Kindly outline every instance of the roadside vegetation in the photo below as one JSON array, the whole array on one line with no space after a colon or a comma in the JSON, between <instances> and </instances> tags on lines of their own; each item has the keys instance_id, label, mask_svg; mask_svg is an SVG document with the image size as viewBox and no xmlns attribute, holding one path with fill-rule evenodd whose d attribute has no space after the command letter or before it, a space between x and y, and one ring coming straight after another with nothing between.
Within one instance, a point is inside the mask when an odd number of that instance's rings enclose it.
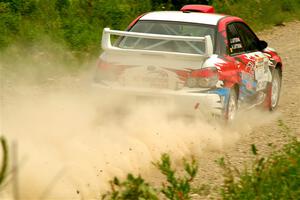
<instances>
[{"instance_id":1,"label":"roadside vegetation","mask_svg":"<svg viewBox=\"0 0 300 200\"><path fill-rule=\"evenodd\" d=\"M5 183L7 179L8 163L8 146L6 140L2 135L0 138L0 146L2 154L1 156L2 158L0 166L0 192L1 192Z\"/></svg>"},{"instance_id":2,"label":"roadside vegetation","mask_svg":"<svg viewBox=\"0 0 300 200\"><path fill-rule=\"evenodd\" d=\"M157 188L152 186L143 179L140 175L136 177L132 174L128 174L126 181L121 181L116 177L110 182L111 190L102 196L102 200L110 199L111 200L140 200L144 199L151 200L155 200L162 199L159 197L163 197L172 200L187 200L191 199L191 183L195 177L198 170L198 166L194 158L189 162L185 160L183 161L184 175L179 176L176 169L172 166L169 154L163 154L160 161L153 163L160 171L165 177L165 179L162 183L161 188Z\"/></svg>"},{"instance_id":3,"label":"roadside vegetation","mask_svg":"<svg viewBox=\"0 0 300 200\"><path fill-rule=\"evenodd\" d=\"M219 13L223 13L240 17L246 21L251 27L257 31L265 29L275 25L280 26L285 25L282 23L292 20L300 20L300 0L257 0L253 1L243 0L214 0L213 3L214 6Z\"/></svg>"},{"instance_id":4,"label":"roadside vegetation","mask_svg":"<svg viewBox=\"0 0 300 200\"><path fill-rule=\"evenodd\" d=\"M237 199L258 199L262 200L275 199L299 199L300 193L300 141L295 137L291 136L289 128L281 121L279 121L279 125L283 133L290 137L290 142L282 147L280 150L275 150L269 156L265 157L260 155L258 150L254 144L251 147L251 151L254 156L254 159L251 165L247 166L242 170L239 170L231 164L229 159L220 158L219 163L224 172L224 184L221 188L221 195L224 200Z\"/></svg>"},{"instance_id":5,"label":"roadside vegetation","mask_svg":"<svg viewBox=\"0 0 300 200\"><path fill-rule=\"evenodd\" d=\"M69 52L77 60L84 60L93 58L100 53L100 41L103 28L107 27L124 30L131 21L141 14L147 12L155 10L179 10L184 4L211 4L215 6L217 12L239 16L243 18L255 29L259 30L274 25L280 25L285 21L296 19L300 19L300 0L259 0L255 1L239 0L185 0L181 1L175 0L145 0L141 1L131 0L55 0L51 1L47 0L0 0L0 52L5 50L9 47L14 46L16 47L8 53L14 56L23 56L27 54L31 56L56 52L56 54L66 59L70 57Z\"/></svg>"},{"instance_id":6,"label":"roadside vegetation","mask_svg":"<svg viewBox=\"0 0 300 200\"><path fill-rule=\"evenodd\" d=\"M291 136L290 131L286 125L280 121L279 124L283 133L290 137L290 142L280 149L275 150L268 156L261 156L254 143L250 148L254 158L250 165L245 166L242 170L238 168L231 163L229 158L222 158L217 161L219 165L223 170L223 177L224 181L223 185L218 188L219 194L218 199L230 200L249 199L298 199L300 195L300 141L296 138ZM165 177L160 188L153 186L145 181L140 175L136 177L130 173L125 180L121 181L115 177L110 183L112 189L102 196L102 199L117 200L132 200L147 199L154 200L159 199L182 200L197 199L197 196L205 198L210 193L209 186L204 184L199 186L192 183L197 173L198 169L197 163L193 158L190 162L184 161L183 168L185 173L179 173L172 167L170 158L168 154L163 154L160 161L153 163Z\"/></svg>"}]
</instances>

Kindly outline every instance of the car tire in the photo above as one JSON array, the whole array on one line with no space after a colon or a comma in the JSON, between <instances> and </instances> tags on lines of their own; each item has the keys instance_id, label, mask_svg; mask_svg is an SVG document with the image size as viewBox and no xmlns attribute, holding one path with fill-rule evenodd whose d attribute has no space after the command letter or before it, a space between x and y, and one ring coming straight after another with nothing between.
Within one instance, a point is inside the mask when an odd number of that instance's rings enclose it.
<instances>
[{"instance_id":1,"label":"car tire","mask_svg":"<svg viewBox=\"0 0 300 200\"><path fill-rule=\"evenodd\" d=\"M267 109L271 111L275 111L278 106L280 95L281 87L281 83L282 79L280 73L281 72L277 69L274 69L272 72L272 81L269 85L267 90L266 105Z\"/></svg>"},{"instance_id":2,"label":"car tire","mask_svg":"<svg viewBox=\"0 0 300 200\"><path fill-rule=\"evenodd\" d=\"M238 108L238 102L237 93L235 89L236 88L231 88L230 91L228 98L228 99L224 108L224 116L225 120L229 122L234 120L235 119Z\"/></svg>"}]
</instances>

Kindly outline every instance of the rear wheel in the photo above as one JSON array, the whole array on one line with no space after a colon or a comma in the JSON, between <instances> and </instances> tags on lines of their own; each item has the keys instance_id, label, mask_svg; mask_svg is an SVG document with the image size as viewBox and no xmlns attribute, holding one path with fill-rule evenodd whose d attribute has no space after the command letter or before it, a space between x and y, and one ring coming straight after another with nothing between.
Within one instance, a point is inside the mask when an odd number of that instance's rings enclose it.
<instances>
[{"instance_id":1,"label":"rear wheel","mask_svg":"<svg viewBox=\"0 0 300 200\"><path fill-rule=\"evenodd\" d=\"M267 101L267 108L271 111L275 110L277 108L279 101L280 94L281 88L281 78L280 73L278 69L274 69L272 73L272 81L269 86L268 88Z\"/></svg>"},{"instance_id":2,"label":"rear wheel","mask_svg":"<svg viewBox=\"0 0 300 200\"><path fill-rule=\"evenodd\" d=\"M233 121L235 119L238 107L237 93L235 89L233 88L231 88L230 91L230 93L227 101L224 110L225 111L224 116L227 121Z\"/></svg>"}]
</instances>

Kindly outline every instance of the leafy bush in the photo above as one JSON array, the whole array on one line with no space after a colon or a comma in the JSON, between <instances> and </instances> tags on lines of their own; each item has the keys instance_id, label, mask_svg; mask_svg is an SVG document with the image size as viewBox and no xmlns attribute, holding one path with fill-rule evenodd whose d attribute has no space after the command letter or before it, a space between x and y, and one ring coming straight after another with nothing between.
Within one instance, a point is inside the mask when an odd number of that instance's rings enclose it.
<instances>
[{"instance_id":1,"label":"leafy bush","mask_svg":"<svg viewBox=\"0 0 300 200\"><path fill-rule=\"evenodd\" d=\"M258 0L254 1L242 0L185 0L181 1L177 0L146 0L142 1L130 0L112 0L108 1L102 0L97 1L85 0L29 0L25 1L21 0L0 0L0 51L13 44L23 44L24 47L31 47L42 41L46 37L63 46L67 46L70 51L77 55L79 59L94 57L100 50L99 40L100 42L103 27L109 27L116 29L124 30L131 21L141 14L155 10L179 10L184 4L213 4L217 12L239 16L246 20L250 25L256 29L262 29L269 25L280 24L284 21L296 18L300 18L300 0Z\"/></svg>"},{"instance_id":2,"label":"leafy bush","mask_svg":"<svg viewBox=\"0 0 300 200\"><path fill-rule=\"evenodd\" d=\"M260 156L255 145L251 147L253 155L255 155L255 159L249 169L239 170L235 167L227 160L221 159L219 163L224 170L224 185L222 188L222 195L223 199L266 199L298 199L300 195L300 143L296 138L292 138L290 143L286 144L281 150L275 152L268 157L264 157ZM283 127L285 133L288 133L289 129L284 124L280 123L280 126Z\"/></svg>"},{"instance_id":3,"label":"leafy bush","mask_svg":"<svg viewBox=\"0 0 300 200\"><path fill-rule=\"evenodd\" d=\"M0 186L3 185L4 182L7 176L8 159L8 150L7 143L4 137L0 137L0 142L3 154L2 157L2 162L0 170Z\"/></svg>"},{"instance_id":4,"label":"leafy bush","mask_svg":"<svg viewBox=\"0 0 300 200\"><path fill-rule=\"evenodd\" d=\"M300 0L258 0L254 1L242 0L236 1L238 0L214 0L213 3L214 6L218 12L241 17L252 27L257 30L260 30L273 25L281 25L285 21L293 19L300 19Z\"/></svg>"},{"instance_id":5,"label":"leafy bush","mask_svg":"<svg viewBox=\"0 0 300 200\"><path fill-rule=\"evenodd\" d=\"M198 170L198 166L194 158L191 163L188 163L185 159L184 162L184 169L186 173L186 175L182 177L176 177L176 170L172 169L171 163L169 155L165 154L163 154L161 158L161 162L154 163L155 166L160 170L162 174L166 176L168 184L163 183L161 191L168 199L173 200L186 200L190 199L191 186L190 184L193 180L196 175Z\"/></svg>"},{"instance_id":6,"label":"leafy bush","mask_svg":"<svg viewBox=\"0 0 300 200\"><path fill-rule=\"evenodd\" d=\"M112 200L123 200L127 199L134 200L139 200L143 199L152 200L158 200L158 198L156 190L151 186L147 183L145 181L141 176L135 177L131 174L128 174L126 180L122 182L116 177L111 181L110 182L111 188L111 192L105 193L102 197L103 200L108 198Z\"/></svg>"},{"instance_id":7,"label":"leafy bush","mask_svg":"<svg viewBox=\"0 0 300 200\"><path fill-rule=\"evenodd\" d=\"M167 199L174 200L189 200L191 193L191 183L196 175L198 168L197 162L193 159L190 163L184 160L184 168L186 175L177 177L176 172L172 167L169 155L163 154L160 161L153 163L166 177L167 183L163 183L161 189L155 188L145 181L141 176L135 177L131 174L128 174L127 179L122 182L116 177L110 182L111 190L102 196L102 199L119 200L140 200L144 199L155 200L161 199L158 197L163 194Z\"/></svg>"},{"instance_id":8,"label":"leafy bush","mask_svg":"<svg viewBox=\"0 0 300 200\"><path fill-rule=\"evenodd\" d=\"M224 171L224 184L219 188L221 195L218 199L230 200L239 199L258 199L262 200L275 199L297 199L300 195L300 141L296 138L291 136L289 128L281 121L278 122L282 133L290 137L290 142L284 146L279 150L274 150L272 154L266 157L260 156L259 152L255 145L251 145L251 151L254 156L254 160L250 166L240 170L231 163L229 159L222 158L218 161L220 166ZM133 200L148 199L152 200L161 199L164 194L165 199L176 200L187 200L191 199L191 194L195 192L206 197L211 191L209 185L202 185L195 188L191 188L191 183L197 174L198 166L194 159L190 162L184 161L184 175L178 176L177 171L172 167L169 155L163 154L160 161L153 163L166 178L166 182L162 182L162 188L156 188L147 183L141 176L135 177L131 174L128 175L126 180L122 182L116 178L110 181L111 187L111 191L103 195L103 199L118 200Z\"/></svg>"}]
</instances>

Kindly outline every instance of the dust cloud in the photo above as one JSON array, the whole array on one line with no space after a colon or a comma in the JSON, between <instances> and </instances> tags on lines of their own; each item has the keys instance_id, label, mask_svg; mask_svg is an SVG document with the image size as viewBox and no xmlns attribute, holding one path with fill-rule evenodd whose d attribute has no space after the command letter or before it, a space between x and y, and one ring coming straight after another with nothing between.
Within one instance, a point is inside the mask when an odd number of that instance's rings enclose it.
<instances>
[{"instance_id":1,"label":"dust cloud","mask_svg":"<svg viewBox=\"0 0 300 200\"><path fill-rule=\"evenodd\" d=\"M261 123L265 123L271 117L265 117L262 121L263 114L255 111L242 117L237 126L227 126L212 119L208 120L206 116L185 117L180 115L171 103L165 102L137 101L133 98L119 95L109 95L102 93L91 86L85 75L83 79L70 78L41 85L29 84L3 83L1 92L0 123L1 132L10 142L14 141L18 146L19 173L18 177L19 191L21 199L67 199L96 198L104 191L109 189L108 181L115 176L123 177L129 172L140 173L151 180L153 168L151 161L159 160L161 153L170 153L174 161L179 160L187 156L194 155L198 156L209 151L220 151L228 145L232 145L243 134L247 134L252 127Z\"/></svg>"}]
</instances>

